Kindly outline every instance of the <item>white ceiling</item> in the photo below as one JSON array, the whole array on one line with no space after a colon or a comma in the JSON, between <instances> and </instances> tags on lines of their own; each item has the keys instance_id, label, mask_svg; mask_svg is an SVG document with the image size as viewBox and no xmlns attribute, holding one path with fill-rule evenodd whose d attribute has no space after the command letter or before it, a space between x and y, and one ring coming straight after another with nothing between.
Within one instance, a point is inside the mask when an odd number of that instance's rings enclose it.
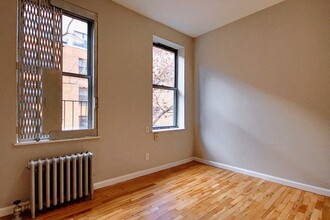
<instances>
[{"instance_id":1,"label":"white ceiling","mask_svg":"<svg viewBox=\"0 0 330 220\"><path fill-rule=\"evenodd\" d=\"M115 2L138 13L157 21L192 37L195 37L220 27L256 12L276 4L285 0L112 0Z\"/></svg>"}]
</instances>

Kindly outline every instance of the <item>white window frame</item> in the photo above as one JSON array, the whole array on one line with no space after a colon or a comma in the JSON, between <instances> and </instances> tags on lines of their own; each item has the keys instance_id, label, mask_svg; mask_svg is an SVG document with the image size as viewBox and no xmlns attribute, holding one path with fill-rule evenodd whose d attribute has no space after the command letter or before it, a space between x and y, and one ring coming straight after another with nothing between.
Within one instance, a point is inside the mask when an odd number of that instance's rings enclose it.
<instances>
[{"instance_id":1,"label":"white window frame","mask_svg":"<svg viewBox=\"0 0 330 220\"><path fill-rule=\"evenodd\" d=\"M97 90L98 92L97 79L97 28L98 24L97 19L97 14L89 11L80 7L61 0L50 0L50 4L55 7L61 9L64 13L62 14L67 14L82 18L84 20L89 20L92 24L90 36L90 40L91 52L89 57L91 68L90 66L91 84L90 82L91 87L90 98L91 105L90 111L93 111L91 122L92 124L91 129L79 130L69 130L65 131L59 130L49 132L48 138L42 140L41 142L49 141L53 140L70 139L79 139L91 137L96 137L98 134L98 122L97 118L98 100ZM35 143L39 142L39 139L31 140L32 139L24 140L26 139L20 140L17 137L17 143L27 144L36 142ZM17 114L17 120L19 120L18 116Z\"/></svg>"},{"instance_id":2,"label":"white window frame","mask_svg":"<svg viewBox=\"0 0 330 220\"><path fill-rule=\"evenodd\" d=\"M92 76L91 83L92 87L89 93L92 97L88 100L92 103L89 104L90 108L90 111L94 111L93 115L92 113L91 123L93 123L93 128L91 129L75 130L71 130L55 132L51 132L49 136L49 140L67 139L78 138L92 136L98 136L97 121L97 113L98 105L97 100L98 102L97 95L97 32L97 14L67 2L60 0L51 0L50 3L54 6L60 8L64 11L63 14L71 14L77 17L81 17L85 20L88 20L92 22L91 33L90 39L91 43L90 42L91 50L90 48L91 53L89 58L90 60L89 62L91 66L90 69L91 73L89 74Z\"/></svg>"}]
</instances>

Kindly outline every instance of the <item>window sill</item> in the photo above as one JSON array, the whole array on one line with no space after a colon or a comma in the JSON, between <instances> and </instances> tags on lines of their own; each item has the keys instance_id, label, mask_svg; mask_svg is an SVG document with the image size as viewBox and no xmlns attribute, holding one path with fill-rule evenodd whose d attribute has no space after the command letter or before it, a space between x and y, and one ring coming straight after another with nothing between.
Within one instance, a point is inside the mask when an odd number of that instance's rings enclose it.
<instances>
[{"instance_id":1,"label":"window sill","mask_svg":"<svg viewBox=\"0 0 330 220\"><path fill-rule=\"evenodd\" d=\"M164 129L153 129L152 132L155 133L166 132L177 131L181 131L186 129L184 128L166 128Z\"/></svg>"},{"instance_id":2,"label":"window sill","mask_svg":"<svg viewBox=\"0 0 330 220\"><path fill-rule=\"evenodd\" d=\"M99 136L90 136L90 137L72 138L68 139L54 140L41 140L38 142L34 141L18 143L13 144L13 146L22 146L35 145L50 144L57 143L68 142L79 141L92 140L96 140L102 138Z\"/></svg>"}]
</instances>

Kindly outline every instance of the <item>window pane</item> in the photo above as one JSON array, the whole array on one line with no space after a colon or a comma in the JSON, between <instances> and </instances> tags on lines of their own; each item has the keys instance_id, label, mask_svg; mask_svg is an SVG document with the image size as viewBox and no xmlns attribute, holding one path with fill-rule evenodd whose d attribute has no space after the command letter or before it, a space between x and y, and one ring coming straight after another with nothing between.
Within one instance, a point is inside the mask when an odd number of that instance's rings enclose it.
<instances>
[{"instance_id":1,"label":"window pane","mask_svg":"<svg viewBox=\"0 0 330 220\"><path fill-rule=\"evenodd\" d=\"M63 71L66 72L87 75L87 56L88 34L88 27L87 22L82 21L65 15L61 18L63 19L62 27L63 55Z\"/></svg>"},{"instance_id":2,"label":"window pane","mask_svg":"<svg viewBox=\"0 0 330 220\"><path fill-rule=\"evenodd\" d=\"M176 92L172 90L156 89L154 87L153 92L153 127L166 127L175 126L174 113L175 93Z\"/></svg>"},{"instance_id":3,"label":"window pane","mask_svg":"<svg viewBox=\"0 0 330 220\"><path fill-rule=\"evenodd\" d=\"M88 117L86 116L79 116L79 128L82 129L87 129L88 127Z\"/></svg>"},{"instance_id":4,"label":"window pane","mask_svg":"<svg viewBox=\"0 0 330 220\"><path fill-rule=\"evenodd\" d=\"M88 129L88 80L84 78L75 77L67 76L63 76L63 87L62 110L62 130L69 130Z\"/></svg>"},{"instance_id":5,"label":"window pane","mask_svg":"<svg viewBox=\"0 0 330 220\"><path fill-rule=\"evenodd\" d=\"M87 60L82 58L78 58L78 62L79 74L87 75Z\"/></svg>"},{"instance_id":6,"label":"window pane","mask_svg":"<svg viewBox=\"0 0 330 220\"><path fill-rule=\"evenodd\" d=\"M175 86L175 53L170 51L159 48L154 46L153 49L153 84L158 85L173 87Z\"/></svg>"}]
</instances>

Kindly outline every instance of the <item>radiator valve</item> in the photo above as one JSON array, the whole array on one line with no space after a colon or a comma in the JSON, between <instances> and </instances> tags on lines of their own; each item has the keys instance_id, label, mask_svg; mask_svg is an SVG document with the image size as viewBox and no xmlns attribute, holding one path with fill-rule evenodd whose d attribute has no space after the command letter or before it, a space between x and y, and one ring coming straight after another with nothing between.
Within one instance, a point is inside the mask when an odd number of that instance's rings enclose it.
<instances>
[{"instance_id":1,"label":"radiator valve","mask_svg":"<svg viewBox=\"0 0 330 220\"><path fill-rule=\"evenodd\" d=\"M21 201L19 200L17 200L13 202L14 206L13 211L13 216L14 214L13 220L21 220L22 218L20 216L21 212L24 211L25 207L21 205Z\"/></svg>"}]
</instances>

